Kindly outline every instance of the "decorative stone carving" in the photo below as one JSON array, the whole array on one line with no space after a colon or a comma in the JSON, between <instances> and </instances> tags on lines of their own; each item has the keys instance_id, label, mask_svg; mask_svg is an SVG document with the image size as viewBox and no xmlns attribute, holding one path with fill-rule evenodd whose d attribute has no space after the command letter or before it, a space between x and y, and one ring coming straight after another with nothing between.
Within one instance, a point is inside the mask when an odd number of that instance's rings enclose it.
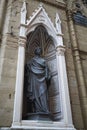
<instances>
[{"instance_id":1,"label":"decorative stone carving","mask_svg":"<svg viewBox=\"0 0 87 130\"><path fill-rule=\"evenodd\" d=\"M55 28L51 20L48 16L47 12L45 10L42 5L40 5L37 10L36 10L32 13L32 17L31 15L29 19L27 22L27 29L28 27L26 34L26 35L30 33L29 32L33 31L35 28L35 24L36 26L38 22L38 24L43 24L44 26L45 27L46 27L49 34L49 35L53 36L58 33ZM32 29L29 27L32 26ZM55 42L54 44L56 44Z\"/></svg>"},{"instance_id":2,"label":"decorative stone carving","mask_svg":"<svg viewBox=\"0 0 87 130\"><path fill-rule=\"evenodd\" d=\"M26 14L27 12L26 7L26 3L24 2L22 7L21 10L21 24L25 24L26 22Z\"/></svg>"},{"instance_id":3,"label":"decorative stone carving","mask_svg":"<svg viewBox=\"0 0 87 130\"><path fill-rule=\"evenodd\" d=\"M26 39L24 39L20 38L18 41L19 46L27 47L26 46Z\"/></svg>"},{"instance_id":4,"label":"decorative stone carving","mask_svg":"<svg viewBox=\"0 0 87 130\"><path fill-rule=\"evenodd\" d=\"M58 34L61 34L61 21L59 17L58 13L56 13L56 17L55 22L56 26L56 30Z\"/></svg>"},{"instance_id":5,"label":"decorative stone carving","mask_svg":"<svg viewBox=\"0 0 87 130\"><path fill-rule=\"evenodd\" d=\"M65 46L58 46L56 47L57 55L59 55L64 56L65 48Z\"/></svg>"}]
</instances>

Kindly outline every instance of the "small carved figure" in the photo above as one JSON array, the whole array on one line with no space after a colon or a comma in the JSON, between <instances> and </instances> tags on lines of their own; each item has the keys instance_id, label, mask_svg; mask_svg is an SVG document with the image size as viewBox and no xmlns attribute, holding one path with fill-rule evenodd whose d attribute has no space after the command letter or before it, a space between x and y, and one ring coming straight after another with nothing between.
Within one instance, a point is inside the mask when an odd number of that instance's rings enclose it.
<instances>
[{"instance_id":1,"label":"small carved figure","mask_svg":"<svg viewBox=\"0 0 87 130\"><path fill-rule=\"evenodd\" d=\"M26 81L25 82L27 83L25 83L27 99L28 102L31 102L32 105L31 106L32 112L30 113L46 113L44 114L48 113L47 114L49 113L48 104L48 88L50 84L50 77L52 76L50 76L48 67L47 67L45 59L44 60L41 56L42 52L42 49L39 47L38 46L35 50L35 56L26 64L25 68L26 78L25 76Z\"/></svg>"}]
</instances>

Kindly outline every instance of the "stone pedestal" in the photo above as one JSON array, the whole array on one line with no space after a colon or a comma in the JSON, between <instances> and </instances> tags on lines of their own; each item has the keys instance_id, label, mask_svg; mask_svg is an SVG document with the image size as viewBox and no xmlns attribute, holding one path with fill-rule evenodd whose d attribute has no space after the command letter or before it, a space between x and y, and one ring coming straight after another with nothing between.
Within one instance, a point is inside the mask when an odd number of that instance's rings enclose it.
<instances>
[{"instance_id":1,"label":"stone pedestal","mask_svg":"<svg viewBox=\"0 0 87 130\"><path fill-rule=\"evenodd\" d=\"M25 116L25 120L29 120L40 121L52 121L52 116L51 115L47 113L48 114L40 113L29 113Z\"/></svg>"}]
</instances>

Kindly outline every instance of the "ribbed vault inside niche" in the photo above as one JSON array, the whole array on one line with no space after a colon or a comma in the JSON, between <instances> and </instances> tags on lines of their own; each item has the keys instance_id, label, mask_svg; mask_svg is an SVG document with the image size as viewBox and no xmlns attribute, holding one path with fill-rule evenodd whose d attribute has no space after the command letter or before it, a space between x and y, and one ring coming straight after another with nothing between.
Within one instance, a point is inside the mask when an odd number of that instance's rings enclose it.
<instances>
[{"instance_id":1,"label":"ribbed vault inside niche","mask_svg":"<svg viewBox=\"0 0 87 130\"><path fill-rule=\"evenodd\" d=\"M40 25L38 26L37 26L35 30L32 32L31 31L27 37L26 53L27 55L28 53L28 59L30 56L30 58L34 55L34 51L37 46L40 46L42 48L43 52L43 54L41 55L45 56L48 52L49 51L54 51L54 46L53 41L51 36L49 35L48 34L45 28L43 27L45 26ZM48 48L51 47L51 49Z\"/></svg>"},{"instance_id":2,"label":"ribbed vault inside niche","mask_svg":"<svg viewBox=\"0 0 87 130\"><path fill-rule=\"evenodd\" d=\"M35 48L39 46L41 47L43 51L42 56L43 57L45 58L49 68L51 75L52 75L51 84L49 88L49 106L50 110L54 117L54 120L58 120L61 119L61 113L60 98L59 86L58 79L57 66L56 53L54 43L52 36L49 35L47 31L43 25L40 25L36 27L34 31L30 32L27 37L27 42L25 56L25 64L34 56L34 52ZM28 111L24 106L23 109L23 114L27 112L25 111L29 112ZM24 102L24 104L26 104L25 101ZM22 105L25 106L27 105ZM27 99L23 99L25 100Z\"/></svg>"}]
</instances>

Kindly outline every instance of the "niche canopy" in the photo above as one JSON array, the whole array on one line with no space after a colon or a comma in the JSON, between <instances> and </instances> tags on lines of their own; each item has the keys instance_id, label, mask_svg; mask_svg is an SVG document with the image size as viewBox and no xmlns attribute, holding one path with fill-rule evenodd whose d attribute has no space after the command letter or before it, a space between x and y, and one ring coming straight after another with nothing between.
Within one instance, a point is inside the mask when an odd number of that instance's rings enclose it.
<instances>
[{"instance_id":1,"label":"niche canopy","mask_svg":"<svg viewBox=\"0 0 87 130\"><path fill-rule=\"evenodd\" d=\"M31 15L29 20L27 20L27 29L28 27L26 34L27 34L36 28L36 26L40 25L41 24L46 28L50 36L51 34L52 36L56 34L57 34L57 33L56 29L48 16L48 15L42 5L41 3L38 8L38 9L35 10L35 12L33 12L32 17Z\"/></svg>"},{"instance_id":2,"label":"niche canopy","mask_svg":"<svg viewBox=\"0 0 87 130\"><path fill-rule=\"evenodd\" d=\"M26 15L27 11L26 7L26 3L24 1L21 11L21 16L20 29L19 38L18 45L19 43L18 54L17 72L16 79L15 95L14 108L13 119L12 128L18 128L41 129L49 129L55 130L53 129L60 130L75 130L73 125L72 122L71 110L70 106L70 102L68 86L66 69L66 65L64 53L65 52L65 48L63 45L63 41L61 27L61 22L58 13L56 15L55 23L56 27L54 27L54 26L48 15L45 10L41 4L39 5L38 9L35 10L30 18L26 22ZM24 75L25 54L25 48L27 40L27 36L30 32L34 31L37 26L40 26L38 25L43 25L46 29L49 35L52 36L55 48L56 54L56 58L57 62L56 63L58 76L59 86L60 95L61 99L60 98L61 106L62 118L61 120L56 122L50 121L47 122L47 123L43 121L38 121L26 120L22 120L22 107L23 99Z\"/></svg>"}]
</instances>

